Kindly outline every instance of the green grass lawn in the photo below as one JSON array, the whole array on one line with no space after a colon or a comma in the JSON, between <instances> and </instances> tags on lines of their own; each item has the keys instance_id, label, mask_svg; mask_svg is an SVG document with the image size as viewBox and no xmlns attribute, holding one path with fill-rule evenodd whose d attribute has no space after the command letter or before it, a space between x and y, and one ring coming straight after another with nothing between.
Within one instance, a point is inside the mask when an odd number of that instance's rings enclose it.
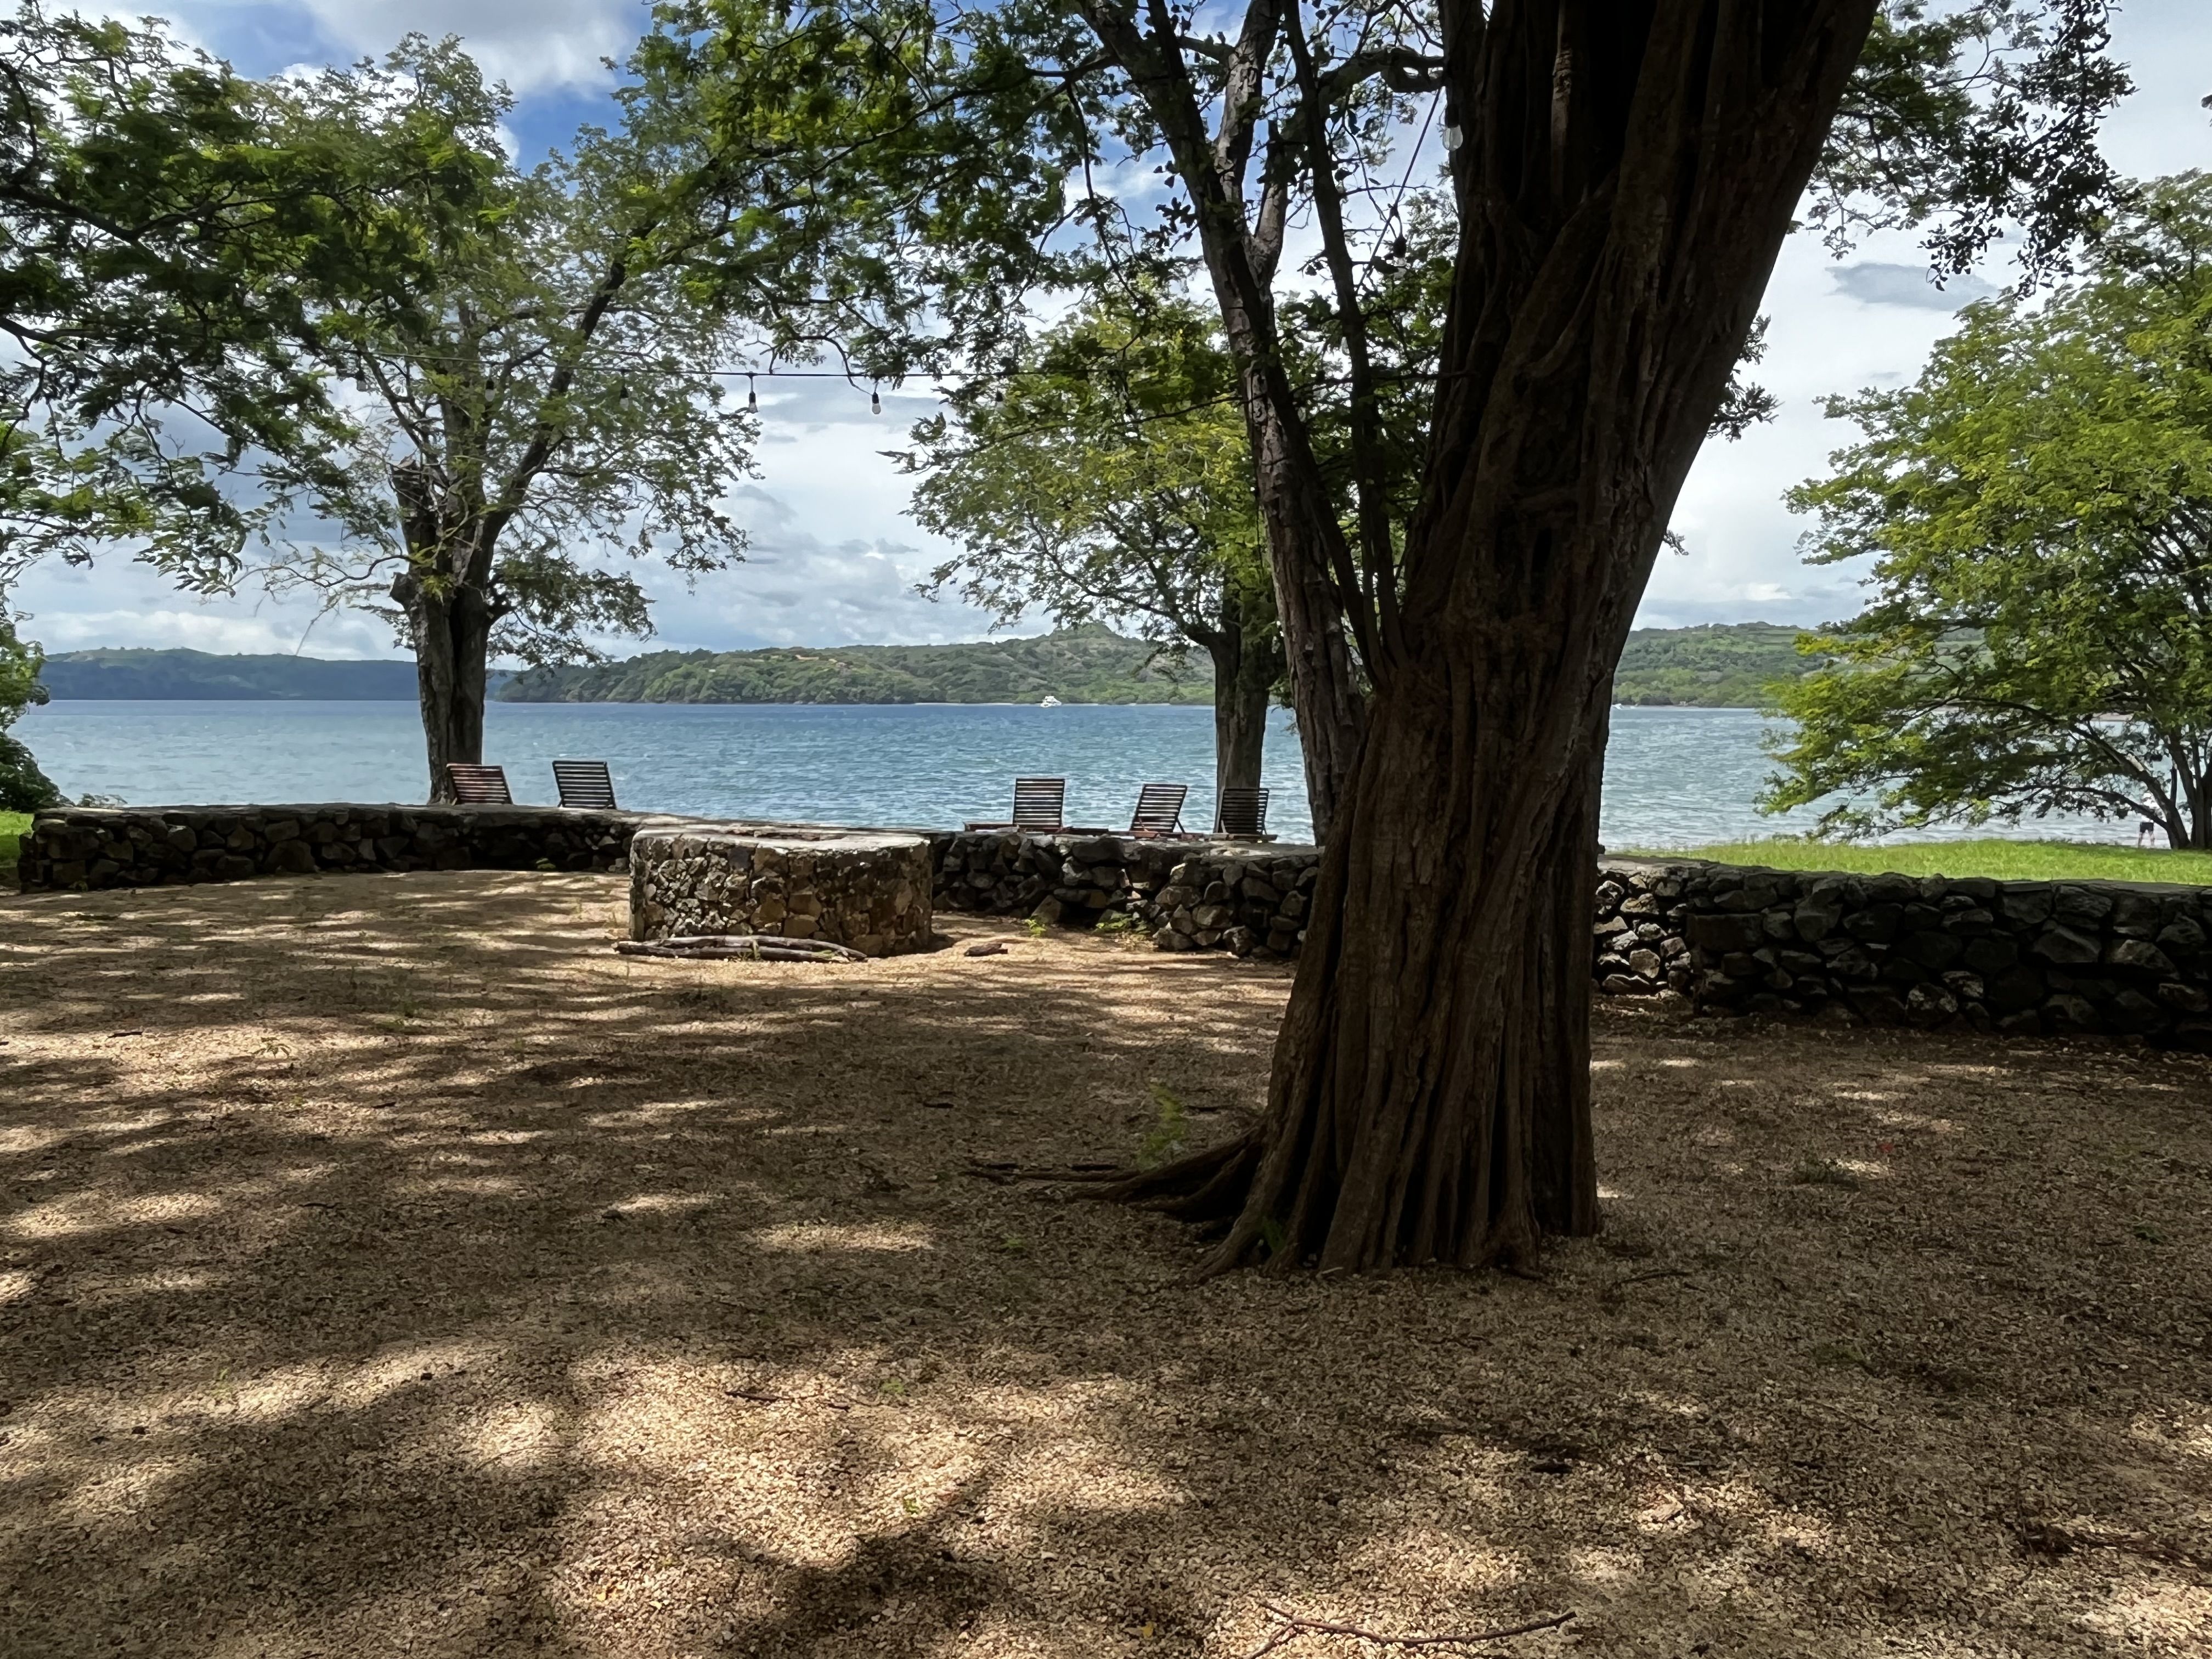
<instances>
[{"instance_id":1,"label":"green grass lawn","mask_svg":"<svg viewBox=\"0 0 2212 1659\"><path fill-rule=\"evenodd\" d=\"M1983 840L1879 845L1834 843L1790 838L1774 838L1673 850L1608 849L1627 856L1692 857L1726 863L1789 869L2026 879L2102 879L2212 884L2212 853L2139 850L2130 847L2048 841Z\"/></svg>"},{"instance_id":2,"label":"green grass lawn","mask_svg":"<svg viewBox=\"0 0 2212 1659\"><path fill-rule=\"evenodd\" d=\"M0 872L11 876L17 860L19 841L32 823L32 814L0 811Z\"/></svg>"}]
</instances>

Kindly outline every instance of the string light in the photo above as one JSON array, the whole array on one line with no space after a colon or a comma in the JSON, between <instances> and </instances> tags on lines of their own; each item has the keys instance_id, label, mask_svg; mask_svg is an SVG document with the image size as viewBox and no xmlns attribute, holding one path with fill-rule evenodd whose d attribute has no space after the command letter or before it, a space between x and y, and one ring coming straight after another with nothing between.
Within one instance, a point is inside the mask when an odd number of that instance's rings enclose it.
<instances>
[{"instance_id":1,"label":"string light","mask_svg":"<svg viewBox=\"0 0 2212 1659\"><path fill-rule=\"evenodd\" d=\"M748 394L746 406L749 411L757 411L758 408L757 397L753 377L750 373L747 376L748 383Z\"/></svg>"},{"instance_id":2,"label":"string light","mask_svg":"<svg viewBox=\"0 0 2212 1659\"><path fill-rule=\"evenodd\" d=\"M872 414L880 415L883 411L880 398L875 388L872 387L870 406Z\"/></svg>"}]
</instances>

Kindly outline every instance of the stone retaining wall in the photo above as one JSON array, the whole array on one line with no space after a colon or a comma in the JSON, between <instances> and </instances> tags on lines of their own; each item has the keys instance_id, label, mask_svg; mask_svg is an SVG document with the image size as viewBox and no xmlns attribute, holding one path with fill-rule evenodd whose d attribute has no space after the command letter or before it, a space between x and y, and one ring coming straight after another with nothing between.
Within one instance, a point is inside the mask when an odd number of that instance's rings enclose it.
<instances>
[{"instance_id":1,"label":"stone retaining wall","mask_svg":"<svg viewBox=\"0 0 2212 1659\"><path fill-rule=\"evenodd\" d=\"M2012 1033L2106 1033L2212 1050L2212 889L2110 882L2043 883L1773 871L1682 860L1602 860L1595 912L1594 975L1602 994L1676 999L1705 1012L1806 1014L1929 1027L1956 1023ZM1165 950L1220 949L1261 957L1297 955L1320 854L1311 848L989 834L937 836L940 906L1065 921L1127 916Z\"/></svg>"},{"instance_id":2,"label":"stone retaining wall","mask_svg":"<svg viewBox=\"0 0 2212 1659\"><path fill-rule=\"evenodd\" d=\"M1118 920L1146 928L1164 950L1220 949L1262 957L1296 956L1320 856L1311 847L1188 841L1165 842L1121 836L1056 836L989 831L933 835L938 903L945 908L1041 918L1048 923L1082 925Z\"/></svg>"},{"instance_id":3,"label":"stone retaining wall","mask_svg":"<svg viewBox=\"0 0 2212 1659\"><path fill-rule=\"evenodd\" d=\"M1701 1009L1726 1012L1834 1013L1877 1023L1937 1026L1955 1022L2009 1033L2123 1034L2212 1051L2212 888L2111 882L2054 883L1775 871L1702 863L1613 860L1602 866L1596 921L1599 988L1610 994L1680 993Z\"/></svg>"},{"instance_id":4,"label":"stone retaining wall","mask_svg":"<svg viewBox=\"0 0 2212 1659\"><path fill-rule=\"evenodd\" d=\"M319 805L55 809L38 813L20 848L18 874L22 890L110 889L239 879L267 874L304 874L321 870L391 871L473 868L612 870L624 866L630 836L645 816L537 807Z\"/></svg>"},{"instance_id":5,"label":"stone retaining wall","mask_svg":"<svg viewBox=\"0 0 2212 1659\"><path fill-rule=\"evenodd\" d=\"M1606 994L1678 998L1708 1012L1810 1014L1932 1027L1955 1022L2010 1033L2105 1032L2212 1050L2212 889L2106 882L2043 883L1770 871L1683 861L1606 860L1597 890L1593 970ZM23 845L19 873L25 890L144 886L313 871L490 868L621 869L639 828L700 826L702 820L543 808L333 805L61 809L39 814ZM1320 854L1309 847L1093 836L927 831L936 904L946 909L1140 928L1165 950L1218 949L1258 957L1297 955Z\"/></svg>"}]
</instances>

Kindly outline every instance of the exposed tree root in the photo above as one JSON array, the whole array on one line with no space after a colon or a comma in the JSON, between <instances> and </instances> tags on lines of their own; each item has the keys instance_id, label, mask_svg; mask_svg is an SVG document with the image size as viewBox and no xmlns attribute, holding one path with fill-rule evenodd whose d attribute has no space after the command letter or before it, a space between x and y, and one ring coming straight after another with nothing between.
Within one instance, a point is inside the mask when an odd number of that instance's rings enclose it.
<instances>
[{"instance_id":1,"label":"exposed tree root","mask_svg":"<svg viewBox=\"0 0 2212 1659\"><path fill-rule=\"evenodd\" d=\"M1020 1181L1066 1184L1079 1189L1079 1196L1152 1210L1187 1222L1203 1224L1231 1221L1243 1209L1261 1154L1260 1131L1255 1127L1230 1139L1147 1170L1126 1166L1081 1164L1034 1168L977 1162L970 1164L970 1173L1000 1182Z\"/></svg>"}]
</instances>

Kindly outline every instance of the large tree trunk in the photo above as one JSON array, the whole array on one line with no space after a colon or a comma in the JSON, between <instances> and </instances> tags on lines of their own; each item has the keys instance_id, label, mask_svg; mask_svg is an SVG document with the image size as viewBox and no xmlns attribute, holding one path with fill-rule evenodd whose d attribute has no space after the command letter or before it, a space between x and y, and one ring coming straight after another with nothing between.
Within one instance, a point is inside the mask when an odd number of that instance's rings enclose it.
<instances>
[{"instance_id":1,"label":"large tree trunk","mask_svg":"<svg viewBox=\"0 0 2212 1659\"><path fill-rule=\"evenodd\" d=\"M447 769L447 763L481 763L488 672L488 648L494 617L482 593L472 588L453 588L434 593L413 575L403 575L392 589L408 617L417 661L419 707L425 736L431 802L449 802L455 798Z\"/></svg>"},{"instance_id":2,"label":"large tree trunk","mask_svg":"<svg viewBox=\"0 0 2212 1659\"><path fill-rule=\"evenodd\" d=\"M1480 5L1446 0L1453 119L1461 124L1462 234L1421 507L1407 537L1402 623L1373 670L1378 690L1355 783L1324 861L1261 1127L1250 1136L1118 1188L1193 1217L1234 1215L1211 1267L1259 1261L1348 1269L1525 1259L1545 1233L1587 1233L1597 1222L1588 1103L1589 929L1597 793L1613 669L1680 485L1713 415L1869 24L1875 0L1661 0L1628 10L1589 0Z\"/></svg>"}]
</instances>

